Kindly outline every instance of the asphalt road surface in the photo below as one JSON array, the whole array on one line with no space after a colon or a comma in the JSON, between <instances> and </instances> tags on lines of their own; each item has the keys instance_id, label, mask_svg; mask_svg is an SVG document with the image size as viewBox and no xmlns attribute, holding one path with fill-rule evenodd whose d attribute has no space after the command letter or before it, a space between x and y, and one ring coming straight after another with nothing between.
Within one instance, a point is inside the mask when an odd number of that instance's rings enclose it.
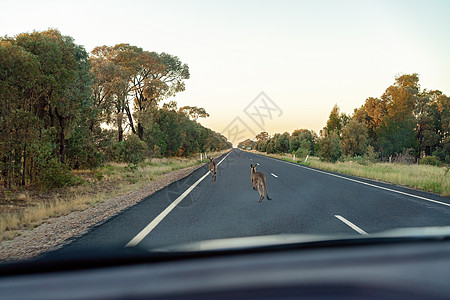
<instances>
[{"instance_id":1,"label":"asphalt road surface","mask_svg":"<svg viewBox=\"0 0 450 300\"><path fill-rule=\"evenodd\" d=\"M339 234L364 235L395 228L434 226L450 226L450 198L364 179L319 170L291 163L234 149L216 160L219 164L216 182L212 183L207 164L189 176L166 187L74 240L59 251L73 250L95 247L115 247L136 246L150 248L202 240L280 234ZM251 188L250 173L250 164L258 164L257 170L266 173L268 192L272 200L258 201L259 193Z\"/></svg>"}]
</instances>

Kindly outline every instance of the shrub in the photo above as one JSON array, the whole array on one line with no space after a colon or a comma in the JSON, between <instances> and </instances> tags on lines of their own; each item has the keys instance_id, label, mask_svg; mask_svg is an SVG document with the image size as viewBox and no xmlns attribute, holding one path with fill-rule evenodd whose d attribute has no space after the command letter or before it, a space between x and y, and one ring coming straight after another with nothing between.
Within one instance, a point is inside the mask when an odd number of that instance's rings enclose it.
<instances>
[{"instance_id":1,"label":"shrub","mask_svg":"<svg viewBox=\"0 0 450 300\"><path fill-rule=\"evenodd\" d=\"M296 157L301 158L303 158L310 154L310 153L309 149L301 148L302 147L298 148L295 152Z\"/></svg>"},{"instance_id":2,"label":"shrub","mask_svg":"<svg viewBox=\"0 0 450 300\"><path fill-rule=\"evenodd\" d=\"M374 163L376 162L378 157L378 153L375 150L373 146L369 145L367 148L366 154L364 156L365 159L372 163Z\"/></svg>"},{"instance_id":3,"label":"shrub","mask_svg":"<svg viewBox=\"0 0 450 300\"><path fill-rule=\"evenodd\" d=\"M63 187L69 185L77 185L82 183L84 181L80 178L72 175L67 165L60 163L55 157L46 163L40 175L39 180L40 185L45 189L49 189Z\"/></svg>"},{"instance_id":4,"label":"shrub","mask_svg":"<svg viewBox=\"0 0 450 300\"><path fill-rule=\"evenodd\" d=\"M352 119L342 130L342 138L340 142L341 149L344 155L352 156L359 155L359 156L363 155L366 151L367 146L368 142L368 135L366 126L364 124L360 123L356 120Z\"/></svg>"},{"instance_id":5,"label":"shrub","mask_svg":"<svg viewBox=\"0 0 450 300\"><path fill-rule=\"evenodd\" d=\"M320 148L319 153L320 158L324 161L335 162L340 158L341 154L340 140L339 136L336 131L334 131L324 136L319 140L319 144Z\"/></svg>"},{"instance_id":6,"label":"shrub","mask_svg":"<svg viewBox=\"0 0 450 300\"><path fill-rule=\"evenodd\" d=\"M136 135L133 134L128 136L126 140L122 141L115 145L116 155L116 160L125 162L133 164L137 164L141 162L145 159L148 149L147 144L143 141Z\"/></svg>"},{"instance_id":7,"label":"shrub","mask_svg":"<svg viewBox=\"0 0 450 300\"><path fill-rule=\"evenodd\" d=\"M435 156L425 156L420 160L420 164L425 165L427 165L440 166L441 164L440 160Z\"/></svg>"},{"instance_id":8,"label":"shrub","mask_svg":"<svg viewBox=\"0 0 450 300\"><path fill-rule=\"evenodd\" d=\"M266 150L266 151L268 154L275 153L274 144L275 144L273 140L272 139L267 143Z\"/></svg>"},{"instance_id":9,"label":"shrub","mask_svg":"<svg viewBox=\"0 0 450 300\"><path fill-rule=\"evenodd\" d=\"M433 156L435 156L439 158L442 161L448 164L450 164L450 137L446 137L443 141L441 146L436 149L433 153Z\"/></svg>"}]
</instances>

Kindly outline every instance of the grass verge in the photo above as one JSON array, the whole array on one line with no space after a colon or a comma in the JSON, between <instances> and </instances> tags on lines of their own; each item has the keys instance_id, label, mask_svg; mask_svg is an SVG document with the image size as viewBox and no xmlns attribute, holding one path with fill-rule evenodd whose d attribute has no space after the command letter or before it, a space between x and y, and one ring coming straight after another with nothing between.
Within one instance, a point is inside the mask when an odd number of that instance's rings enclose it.
<instances>
[{"instance_id":1,"label":"grass verge","mask_svg":"<svg viewBox=\"0 0 450 300\"><path fill-rule=\"evenodd\" d=\"M251 152L292 162L299 163L316 168L358 177L366 178L422 190L438 194L445 197L450 197L450 176L449 167L440 167L428 165L406 165L391 163L370 163L366 162L362 164L353 161L349 161L332 163L320 161L318 157L309 157L306 163L304 159L293 161L291 154L268 154L251 150Z\"/></svg>"},{"instance_id":2,"label":"grass verge","mask_svg":"<svg viewBox=\"0 0 450 300\"><path fill-rule=\"evenodd\" d=\"M159 179L166 174L173 171L205 163L205 159L201 162L198 155L190 158L154 158L146 161L137 166L121 163L109 163L96 170L78 170L71 172L76 176L83 178L83 184L54 190L47 192L37 191L30 188L13 191L3 191L4 197L0 201L0 240L11 239L20 234L25 230L38 226L50 218L69 214L71 212L84 210L110 197L120 195L141 188L153 180ZM207 154L215 158L228 151L221 151Z\"/></svg>"}]
</instances>

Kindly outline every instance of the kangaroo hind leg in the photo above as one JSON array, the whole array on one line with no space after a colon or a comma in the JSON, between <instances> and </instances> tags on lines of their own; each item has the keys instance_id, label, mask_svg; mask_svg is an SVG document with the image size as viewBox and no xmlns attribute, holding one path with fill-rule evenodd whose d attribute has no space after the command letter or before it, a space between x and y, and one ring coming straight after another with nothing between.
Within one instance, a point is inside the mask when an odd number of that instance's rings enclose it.
<instances>
[{"instance_id":1,"label":"kangaroo hind leg","mask_svg":"<svg viewBox=\"0 0 450 300\"><path fill-rule=\"evenodd\" d=\"M257 184L257 188L260 196L258 202L261 202L263 200L264 196L264 194L262 190L262 186L259 184Z\"/></svg>"}]
</instances>

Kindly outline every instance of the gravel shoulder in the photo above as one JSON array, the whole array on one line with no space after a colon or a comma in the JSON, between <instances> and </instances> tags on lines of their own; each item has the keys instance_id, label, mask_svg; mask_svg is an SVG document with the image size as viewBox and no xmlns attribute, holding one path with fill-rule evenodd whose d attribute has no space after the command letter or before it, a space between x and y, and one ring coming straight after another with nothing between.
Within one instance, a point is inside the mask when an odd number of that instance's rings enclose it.
<instances>
[{"instance_id":1,"label":"gravel shoulder","mask_svg":"<svg viewBox=\"0 0 450 300\"><path fill-rule=\"evenodd\" d=\"M125 209L133 205L170 184L187 176L205 164L198 165L174 171L166 174L160 179L152 181L145 186L134 191L118 196L106 199L100 203L83 211L76 211L64 216L49 219L44 223L32 230L24 230L21 235L11 240L4 241L0 242L0 261L11 261L29 259L48 251L54 250L68 243L68 239L87 233L93 226L105 221Z\"/></svg>"}]
</instances>

